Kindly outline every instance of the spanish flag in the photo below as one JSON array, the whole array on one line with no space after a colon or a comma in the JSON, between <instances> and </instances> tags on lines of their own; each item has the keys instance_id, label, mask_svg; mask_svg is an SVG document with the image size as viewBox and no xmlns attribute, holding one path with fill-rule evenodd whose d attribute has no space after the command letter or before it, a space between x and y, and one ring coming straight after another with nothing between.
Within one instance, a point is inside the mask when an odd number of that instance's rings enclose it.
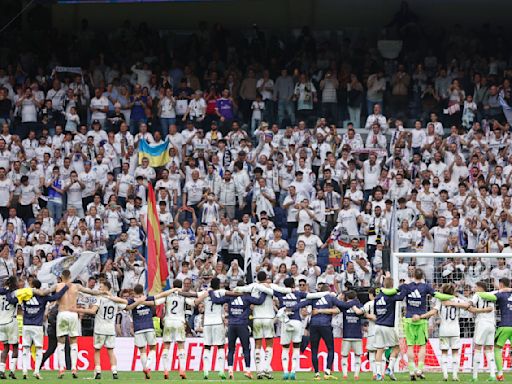
<instances>
[{"instance_id":1,"label":"spanish flag","mask_svg":"<svg viewBox=\"0 0 512 384\"><path fill-rule=\"evenodd\" d=\"M169 276L164 246L160 230L160 224L157 211L155 192L152 185L148 184L149 189L148 194L147 219L147 288L150 295L156 294L162 291L167 284L168 275Z\"/></svg>"},{"instance_id":2,"label":"spanish flag","mask_svg":"<svg viewBox=\"0 0 512 384\"><path fill-rule=\"evenodd\" d=\"M160 144L152 145L148 143L145 139L141 139L139 143L139 151L138 158L139 164L142 163L142 159L146 157L149 161L149 165L152 167L161 167L166 165L169 161L168 139L164 142Z\"/></svg>"}]
</instances>

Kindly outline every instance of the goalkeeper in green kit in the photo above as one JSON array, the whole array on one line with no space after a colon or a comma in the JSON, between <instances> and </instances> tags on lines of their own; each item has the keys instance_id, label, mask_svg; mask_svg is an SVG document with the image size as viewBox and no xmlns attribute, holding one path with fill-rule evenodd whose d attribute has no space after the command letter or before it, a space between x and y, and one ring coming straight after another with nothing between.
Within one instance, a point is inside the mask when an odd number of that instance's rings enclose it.
<instances>
[{"instance_id":1,"label":"goalkeeper in green kit","mask_svg":"<svg viewBox=\"0 0 512 384\"><path fill-rule=\"evenodd\" d=\"M489 301L495 301L500 310L501 317L495 334L494 352L497 371L496 379L499 381L504 381L503 370L503 359L502 350L507 341L512 341L512 290L510 287L510 278L501 278L499 281L499 291L491 293L485 292L476 292L483 299Z\"/></svg>"},{"instance_id":2,"label":"goalkeeper in green kit","mask_svg":"<svg viewBox=\"0 0 512 384\"><path fill-rule=\"evenodd\" d=\"M424 272L420 269L415 269L413 282L401 285L398 289L401 292L407 292L406 300L406 312L404 322L404 331L408 348L407 352L409 373L411 382L417 379L426 379L423 372L428 336L428 320L419 317L427 312L427 296L435 297L442 301L452 299L453 296L440 293L435 291L430 284L424 282ZM415 346L419 346L418 359L418 365L415 364L415 354L414 352ZM383 290L384 295L393 294L396 290Z\"/></svg>"}]
</instances>

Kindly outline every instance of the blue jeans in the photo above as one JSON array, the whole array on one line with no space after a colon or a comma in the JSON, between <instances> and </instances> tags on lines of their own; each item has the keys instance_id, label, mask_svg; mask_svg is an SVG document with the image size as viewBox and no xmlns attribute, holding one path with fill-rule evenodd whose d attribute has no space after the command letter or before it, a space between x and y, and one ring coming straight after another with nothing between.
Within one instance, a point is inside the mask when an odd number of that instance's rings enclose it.
<instances>
[{"instance_id":1,"label":"blue jeans","mask_svg":"<svg viewBox=\"0 0 512 384\"><path fill-rule=\"evenodd\" d=\"M254 135L255 130L257 129L259 125L261 120L253 118L251 119L250 132L250 137L252 138Z\"/></svg>"},{"instance_id":2,"label":"blue jeans","mask_svg":"<svg viewBox=\"0 0 512 384\"><path fill-rule=\"evenodd\" d=\"M53 219L56 225L59 222L62 217L63 208L63 204L57 203L53 201L48 201L47 205L50 215Z\"/></svg>"},{"instance_id":3,"label":"blue jeans","mask_svg":"<svg viewBox=\"0 0 512 384\"><path fill-rule=\"evenodd\" d=\"M106 253L100 254L100 259L101 265L104 265L109 258L114 259L112 258L111 258L108 252Z\"/></svg>"},{"instance_id":4,"label":"blue jeans","mask_svg":"<svg viewBox=\"0 0 512 384\"><path fill-rule=\"evenodd\" d=\"M282 122L284 119L287 114L292 124L295 122L295 115L294 104L292 101L288 100L279 100L278 103L278 123L281 127Z\"/></svg>"},{"instance_id":5,"label":"blue jeans","mask_svg":"<svg viewBox=\"0 0 512 384\"><path fill-rule=\"evenodd\" d=\"M118 238L119 234L115 234L113 235L109 235L109 237L107 245L107 253L100 255L102 266L106 261L106 260L110 258L112 260L116 259L115 258L115 251L114 247L115 241Z\"/></svg>"},{"instance_id":6,"label":"blue jeans","mask_svg":"<svg viewBox=\"0 0 512 384\"><path fill-rule=\"evenodd\" d=\"M354 108L349 106L348 108L349 116L350 121L352 122L355 128L361 128L361 123L360 118L361 112L361 108Z\"/></svg>"},{"instance_id":7,"label":"blue jeans","mask_svg":"<svg viewBox=\"0 0 512 384\"><path fill-rule=\"evenodd\" d=\"M274 121L275 117L275 102L272 100L268 99L264 101L265 105L265 109L263 113L263 117L266 122L271 126Z\"/></svg>"},{"instance_id":8,"label":"blue jeans","mask_svg":"<svg viewBox=\"0 0 512 384\"><path fill-rule=\"evenodd\" d=\"M164 137L167 135L169 127L171 124L175 124L176 122L176 118L160 118L160 132L162 133L162 137Z\"/></svg>"}]
</instances>

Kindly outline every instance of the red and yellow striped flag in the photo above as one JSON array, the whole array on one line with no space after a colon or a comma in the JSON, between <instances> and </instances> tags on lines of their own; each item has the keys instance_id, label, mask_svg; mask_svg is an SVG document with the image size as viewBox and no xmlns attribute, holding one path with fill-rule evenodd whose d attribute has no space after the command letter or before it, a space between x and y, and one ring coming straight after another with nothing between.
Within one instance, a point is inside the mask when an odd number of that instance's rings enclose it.
<instances>
[{"instance_id":1,"label":"red and yellow striped flag","mask_svg":"<svg viewBox=\"0 0 512 384\"><path fill-rule=\"evenodd\" d=\"M151 184L149 184L147 214L147 288L150 295L153 295L161 292L166 285L169 274L163 241L161 236L160 223L159 221L154 190Z\"/></svg>"}]
</instances>

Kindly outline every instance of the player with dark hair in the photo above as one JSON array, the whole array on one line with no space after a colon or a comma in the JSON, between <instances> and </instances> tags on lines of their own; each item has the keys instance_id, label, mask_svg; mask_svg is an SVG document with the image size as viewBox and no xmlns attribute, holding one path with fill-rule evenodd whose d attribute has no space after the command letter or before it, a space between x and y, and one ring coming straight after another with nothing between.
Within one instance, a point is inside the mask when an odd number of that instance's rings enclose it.
<instances>
[{"instance_id":1,"label":"player with dark hair","mask_svg":"<svg viewBox=\"0 0 512 384\"><path fill-rule=\"evenodd\" d=\"M233 367L236 342L238 338L241 342L245 364L244 375L251 380L253 376L250 370L251 356L250 345L249 316L251 309L251 305L260 305L266 300L267 296L265 293L261 293L259 297L254 297L250 294L244 294L240 296L224 296L218 297L214 291L209 291L209 296L213 303L221 305L228 304L228 364L229 378L234 379ZM239 281L238 286L245 286L245 281Z\"/></svg>"},{"instance_id":2,"label":"player with dark hair","mask_svg":"<svg viewBox=\"0 0 512 384\"><path fill-rule=\"evenodd\" d=\"M428 296L433 297L435 292L431 285L424 282L424 272L417 267L414 271L414 279L411 283L402 285L398 289L407 293L405 298L406 308L406 312L404 322L404 331L406 339L409 371L411 381L415 381L418 378L424 379L424 373L423 373L428 335L428 321L424 319L416 321L413 320L414 315L421 315L427 312ZM416 359L415 352L417 346L418 350L417 356L418 360L418 364L416 367Z\"/></svg>"},{"instance_id":3,"label":"player with dark hair","mask_svg":"<svg viewBox=\"0 0 512 384\"><path fill-rule=\"evenodd\" d=\"M316 315L311 317L310 326L310 338L312 362L315 372L314 380L320 380L319 365L318 356L320 340L323 340L326 346L328 355L325 369L324 370L324 380L336 380L336 377L332 375L332 369L334 358L334 341L331 322L332 318L332 314L325 314L317 311ZM336 306L343 306L345 304L332 295L327 295L315 300L305 300L296 305L296 309L308 306L312 306L313 310L330 309ZM319 288L319 292L329 292L329 286L323 283Z\"/></svg>"},{"instance_id":4,"label":"player with dark hair","mask_svg":"<svg viewBox=\"0 0 512 384\"><path fill-rule=\"evenodd\" d=\"M18 356L18 340L19 336L18 331L18 324L16 318L18 300L14 294L14 293L17 288L17 278L14 276L9 276L4 282L4 287L0 289L0 341L3 345L3 350L0 356L0 379L6 379L5 372L7 357L12 346L11 369L9 375L12 379L16 379L14 372Z\"/></svg>"},{"instance_id":5,"label":"player with dark hair","mask_svg":"<svg viewBox=\"0 0 512 384\"><path fill-rule=\"evenodd\" d=\"M375 313L376 317L375 336L376 358L375 366L376 368L376 380L380 381L383 380L382 372L383 364L382 366L384 351L389 348L392 348L388 366L389 370L387 373L392 381L396 381L394 374L394 367L399 350L399 342L398 335L395 328L396 303L403 300L407 294L407 290L389 295L381 291L375 299ZM394 281L391 277L384 278L384 289L392 289Z\"/></svg>"},{"instance_id":6,"label":"player with dark hair","mask_svg":"<svg viewBox=\"0 0 512 384\"><path fill-rule=\"evenodd\" d=\"M204 301L205 310L204 313L203 336L204 340L204 351L203 355L204 363L204 378L208 379L209 370L212 363L210 359L212 358L212 347L217 347L217 359L216 364L219 376L222 380L226 378L224 370L225 362L225 328L223 320L223 305L214 303L209 295ZM214 296L219 297L221 293L220 286L220 281L217 277L211 278L210 286Z\"/></svg>"},{"instance_id":7,"label":"player with dark hair","mask_svg":"<svg viewBox=\"0 0 512 384\"><path fill-rule=\"evenodd\" d=\"M502 350L507 341L512 341L512 306L509 305L512 300L512 291L509 278L501 278L499 281L499 291L495 293L481 292L477 293L482 299L495 302L500 310L500 321L496 330L494 346L494 353L497 371L497 381L504 381L503 370L503 359Z\"/></svg>"},{"instance_id":8,"label":"player with dark hair","mask_svg":"<svg viewBox=\"0 0 512 384\"><path fill-rule=\"evenodd\" d=\"M127 300L117 297L111 295L111 291L112 287L110 282L102 279L100 282L99 291L103 294L91 308L85 309L75 309L77 313L87 314L95 316L94 327L94 343L95 379L101 379L101 362L100 353L103 346L107 349L108 356L110 361L113 379L118 379L117 366L117 360L114 353L115 341L115 322L117 312L125 308L128 302Z\"/></svg>"},{"instance_id":9,"label":"player with dark hair","mask_svg":"<svg viewBox=\"0 0 512 384\"><path fill-rule=\"evenodd\" d=\"M41 291L41 281L34 279L29 283L32 290L33 296L29 299L22 302L23 317L22 340L23 349L22 356L23 379L27 379L28 370L31 364L31 358L30 349L33 344L36 350L34 377L39 380L42 379L39 372L43 356L43 346L44 332L43 325L47 303L60 299L67 291L69 287L66 286L57 293L49 295L50 291Z\"/></svg>"},{"instance_id":10,"label":"player with dark hair","mask_svg":"<svg viewBox=\"0 0 512 384\"><path fill-rule=\"evenodd\" d=\"M143 369L146 379L150 379L151 375L151 368L153 363L156 359L156 336L152 316L152 308L143 303L147 301L153 301L156 299L152 296L145 297L144 292L144 287L138 283L134 288L134 293L133 298L128 299L128 304L126 309L132 311L134 334L134 344L139 350ZM147 349L148 344L150 349L148 354Z\"/></svg>"},{"instance_id":11,"label":"player with dark hair","mask_svg":"<svg viewBox=\"0 0 512 384\"><path fill-rule=\"evenodd\" d=\"M482 358L482 349L484 350L485 358L487 359L490 376L490 380L495 380L496 376L495 355L494 357L493 349L496 327L495 310L496 312L495 302L486 300L480 296L480 293L486 293L488 284L484 281L480 281L475 284L475 293L471 299L467 310L475 315L475 326L473 338L475 346L473 358L472 377L473 381L478 380L478 371Z\"/></svg>"},{"instance_id":12,"label":"player with dark hair","mask_svg":"<svg viewBox=\"0 0 512 384\"><path fill-rule=\"evenodd\" d=\"M362 330L361 317L364 313L362 306L358 299L356 291L349 291L344 294L344 301L337 303L336 307L331 309L313 309L312 314L314 316L321 314L328 314L335 315L341 312L343 319L343 331L342 335L343 339L342 348L342 368L343 378L347 380L348 374L348 357L350 350L354 350L355 360L355 366L354 379L358 381L361 367L361 356L363 352L362 341Z\"/></svg>"},{"instance_id":13,"label":"player with dark hair","mask_svg":"<svg viewBox=\"0 0 512 384\"><path fill-rule=\"evenodd\" d=\"M452 381L459 381L458 374L460 363L460 358L459 351L461 346L460 337L460 325L459 320L461 308L467 309L468 304L455 297L451 300L443 301L435 299L433 309L421 315L419 315L420 319L427 319L432 316L438 315L440 319L439 332L439 343L442 354L441 359L441 363L444 381L448 381L448 352L451 351L452 359ZM455 285L451 283L445 283L441 288L441 292L448 295L454 295L455 291Z\"/></svg>"},{"instance_id":14,"label":"player with dark hair","mask_svg":"<svg viewBox=\"0 0 512 384\"><path fill-rule=\"evenodd\" d=\"M287 277L283 282L285 288L279 287L273 284L271 286L278 301L279 309L276 317L281 321L281 335L280 339L282 350L283 380L295 380L296 369L299 365L300 353L300 347L304 332L303 326L301 321L300 310L296 305L301 301L305 299L314 299L322 297L328 294L327 292L309 293L306 291L295 290L295 280L291 277ZM289 360L289 351L290 343L292 346L292 354L291 371L288 370Z\"/></svg>"}]
</instances>

